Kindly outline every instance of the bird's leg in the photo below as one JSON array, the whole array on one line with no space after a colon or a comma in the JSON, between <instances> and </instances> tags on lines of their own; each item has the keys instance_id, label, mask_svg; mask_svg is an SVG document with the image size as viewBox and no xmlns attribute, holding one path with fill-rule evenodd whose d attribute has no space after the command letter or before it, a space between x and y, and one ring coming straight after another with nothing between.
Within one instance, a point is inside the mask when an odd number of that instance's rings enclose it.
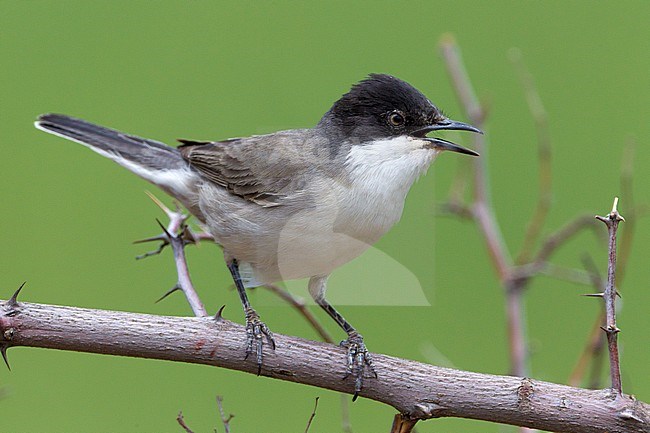
<instances>
[{"instance_id":1,"label":"bird's leg","mask_svg":"<svg viewBox=\"0 0 650 433\"><path fill-rule=\"evenodd\" d=\"M263 343L264 337L273 350L275 350L275 342L272 333L264 322L261 321L259 315L251 306L246 293L241 277L237 261L234 259L226 263L231 274L238 292L245 313L247 338L246 355L245 359L255 351L258 368L258 377L261 373L263 357Z\"/></svg>"},{"instance_id":2,"label":"bird's leg","mask_svg":"<svg viewBox=\"0 0 650 433\"><path fill-rule=\"evenodd\" d=\"M345 377L352 376L355 380L355 384L353 401L356 400L363 386L364 372L368 371L377 379L377 374L373 366L370 354L366 347L362 335L324 298L327 277L313 277L309 283L309 291L315 301L347 334L348 338L340 343L340 346L347 348L347 371Z\"/></svg>"}]
</instances>

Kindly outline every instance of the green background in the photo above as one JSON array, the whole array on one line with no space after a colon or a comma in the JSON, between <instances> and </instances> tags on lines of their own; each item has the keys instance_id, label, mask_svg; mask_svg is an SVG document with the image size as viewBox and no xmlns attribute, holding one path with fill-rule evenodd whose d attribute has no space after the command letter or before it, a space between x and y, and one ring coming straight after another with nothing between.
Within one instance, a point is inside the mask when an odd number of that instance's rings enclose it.
<instances>
[{"instance_id":1,"label":"green background","mask_svg":"<svg viewBox=\"0 0 650 433\"><path fill-rule=\"evenodd\" d=\"M508 247L517 251L536 201L538 167L535 129L516 74L506 54L513 47L520 48L547 107L554 153L553 171L554 199L545 234L579 214L606 214L619 190L619 172L626 143L636 141L634 198L640 203L648 203L650 121L650 2L554 2L307 2L119 1L0 1L0 147L2 247L0 251L0 289L6 299L24 279L29 282L21 298L26 301L172 315L191 314L179 295L156 305L152 302L176 281L170 254L138 262L132 258L147 249L130 241L157 233L158 211L142 191L158 191L127 171L77 145L35 130L31 123L38 114L51 111L70 114L169 143L178 138L217 139L314 125L334 100L369 72L388 72L413 83L455 119L464 120L436 47L443 32L456 34L478 95L489 105L490 117L486 127L492 194ZM340 399L337 393L205 366L23 348L9 350L13 372L0 371L2 432L179 432L175 417L180 409L195 432L207 432L219 425L214 396L224 395L226 411L234 413L232 432L303 432L316 395L322 397L311 433L341 431ZM415 276L432 306L342 306L341 311L363 333L372 351L480 372L503 374L508 372L502 293L475 225L433 215L436 203L443 200L462 156L442 155L430 172L411 189L402 220L376 247ZM526 296L533 378L565 383L601 304L596 300L579 296L594 289L540 276ZM650 402L649 236L648 218L638 221L619 318L624 390ZM242 322L240 307L217 248L207 245L189 251L193 279L211 312L226 303L226 318ZM312 338L317 336L296 313L259 290L251 298L272 331ZM354 432L388 431L394 409L361 398L349 408ZM580 267L580 255L589 251L605 273L606 247L585 232L554 256L554 263ZM418 431L495 432L511 428L475 421L444 419L419 424ZM324 321L337 338L343 337L330 321ZM625 217L626 201L619 206Z\"/></svg>"}]
</instances>

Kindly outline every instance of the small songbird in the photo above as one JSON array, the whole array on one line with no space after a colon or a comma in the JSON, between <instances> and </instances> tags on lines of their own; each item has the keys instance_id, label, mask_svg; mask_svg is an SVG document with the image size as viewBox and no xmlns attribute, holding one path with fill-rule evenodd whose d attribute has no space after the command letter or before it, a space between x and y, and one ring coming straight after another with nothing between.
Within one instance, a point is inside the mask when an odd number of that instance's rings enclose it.
<instances>
[{"instance_id":1,"label":"small songbird","mask_svg":"<svg viewBox=\"0 0 650 433\"><path fill-rule=\"evenodd\" d=\"M141 138L61 114L43 114L35 123L38 129L81 143L161 188L182 203L223 248L225 261L234 281L245 312L247 333L246 356L255 353L259 369L262 365L263 345L275 346L273 335L250 304L245 288L286 280L310 277L308 288L312 297L349 336L342 344L347 350L347 375L354 377L355 398L361 390L365 372L376 375L362 337L325 298L327 278L333 270L355 258L376 242L400 219L406 195L414 182L443 150L477 156L476 152L439 138L427 137L428 132L442 130L462 130L482 133L477 128L448 118L418 90L400 79L385 74L372 74L338 99L314 128L282 131L264 135L215 141L180 140L181 146L175 148L154 140Z\"/></svg>"}]
</instances>

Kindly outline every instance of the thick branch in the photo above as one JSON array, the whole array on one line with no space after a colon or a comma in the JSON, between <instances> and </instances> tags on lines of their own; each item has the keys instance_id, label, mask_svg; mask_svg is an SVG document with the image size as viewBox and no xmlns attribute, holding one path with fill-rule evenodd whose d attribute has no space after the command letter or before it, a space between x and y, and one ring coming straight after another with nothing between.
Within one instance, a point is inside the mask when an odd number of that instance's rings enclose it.
<instances>
[{"instance_id":1,"label":"thick branch","mask_svg":"<svg viewBox=\"0 0 650 433\"><path fill-rule=\"evenodd\" d=\"M522 378L481 374L448 369L374 353L373 360L380 379L368 378L360 395L392 406L409 419L424 419L436 417L459 417L484 420L560 432L619 433L643 432L650 433L650 405L637 401L631 396L619 395L608 390L587 390ZM0 305L0 345L37 347L167 360L212 365L256 374L257 367L254 359L244 360L246 335L244 327L226 320L206 317L168 317L6 301ZM277 350L266 352L262 375L270 377L348 393L354 390L353 378L342 379L345 373L345 349L329 344L276 334Z\"/></svg>"}]
</instances>

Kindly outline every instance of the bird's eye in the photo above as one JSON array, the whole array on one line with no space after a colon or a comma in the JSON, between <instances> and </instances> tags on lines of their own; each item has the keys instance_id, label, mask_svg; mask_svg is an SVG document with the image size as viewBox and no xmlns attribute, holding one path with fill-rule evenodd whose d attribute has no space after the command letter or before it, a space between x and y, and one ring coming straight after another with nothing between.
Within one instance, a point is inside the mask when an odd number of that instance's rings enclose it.
<instances>
[{"instance_id":1,"label":"bird's eye","mask_svg":"<svg viewBox=\"0 0 650 433\"><path fill-rule=\"evenodd\" d=\"M396 110L389 113L387 118L390 125L395 126L395 127L402 126L405 122L405 117L400 111Z\"/></svg>"}]
</instances>

